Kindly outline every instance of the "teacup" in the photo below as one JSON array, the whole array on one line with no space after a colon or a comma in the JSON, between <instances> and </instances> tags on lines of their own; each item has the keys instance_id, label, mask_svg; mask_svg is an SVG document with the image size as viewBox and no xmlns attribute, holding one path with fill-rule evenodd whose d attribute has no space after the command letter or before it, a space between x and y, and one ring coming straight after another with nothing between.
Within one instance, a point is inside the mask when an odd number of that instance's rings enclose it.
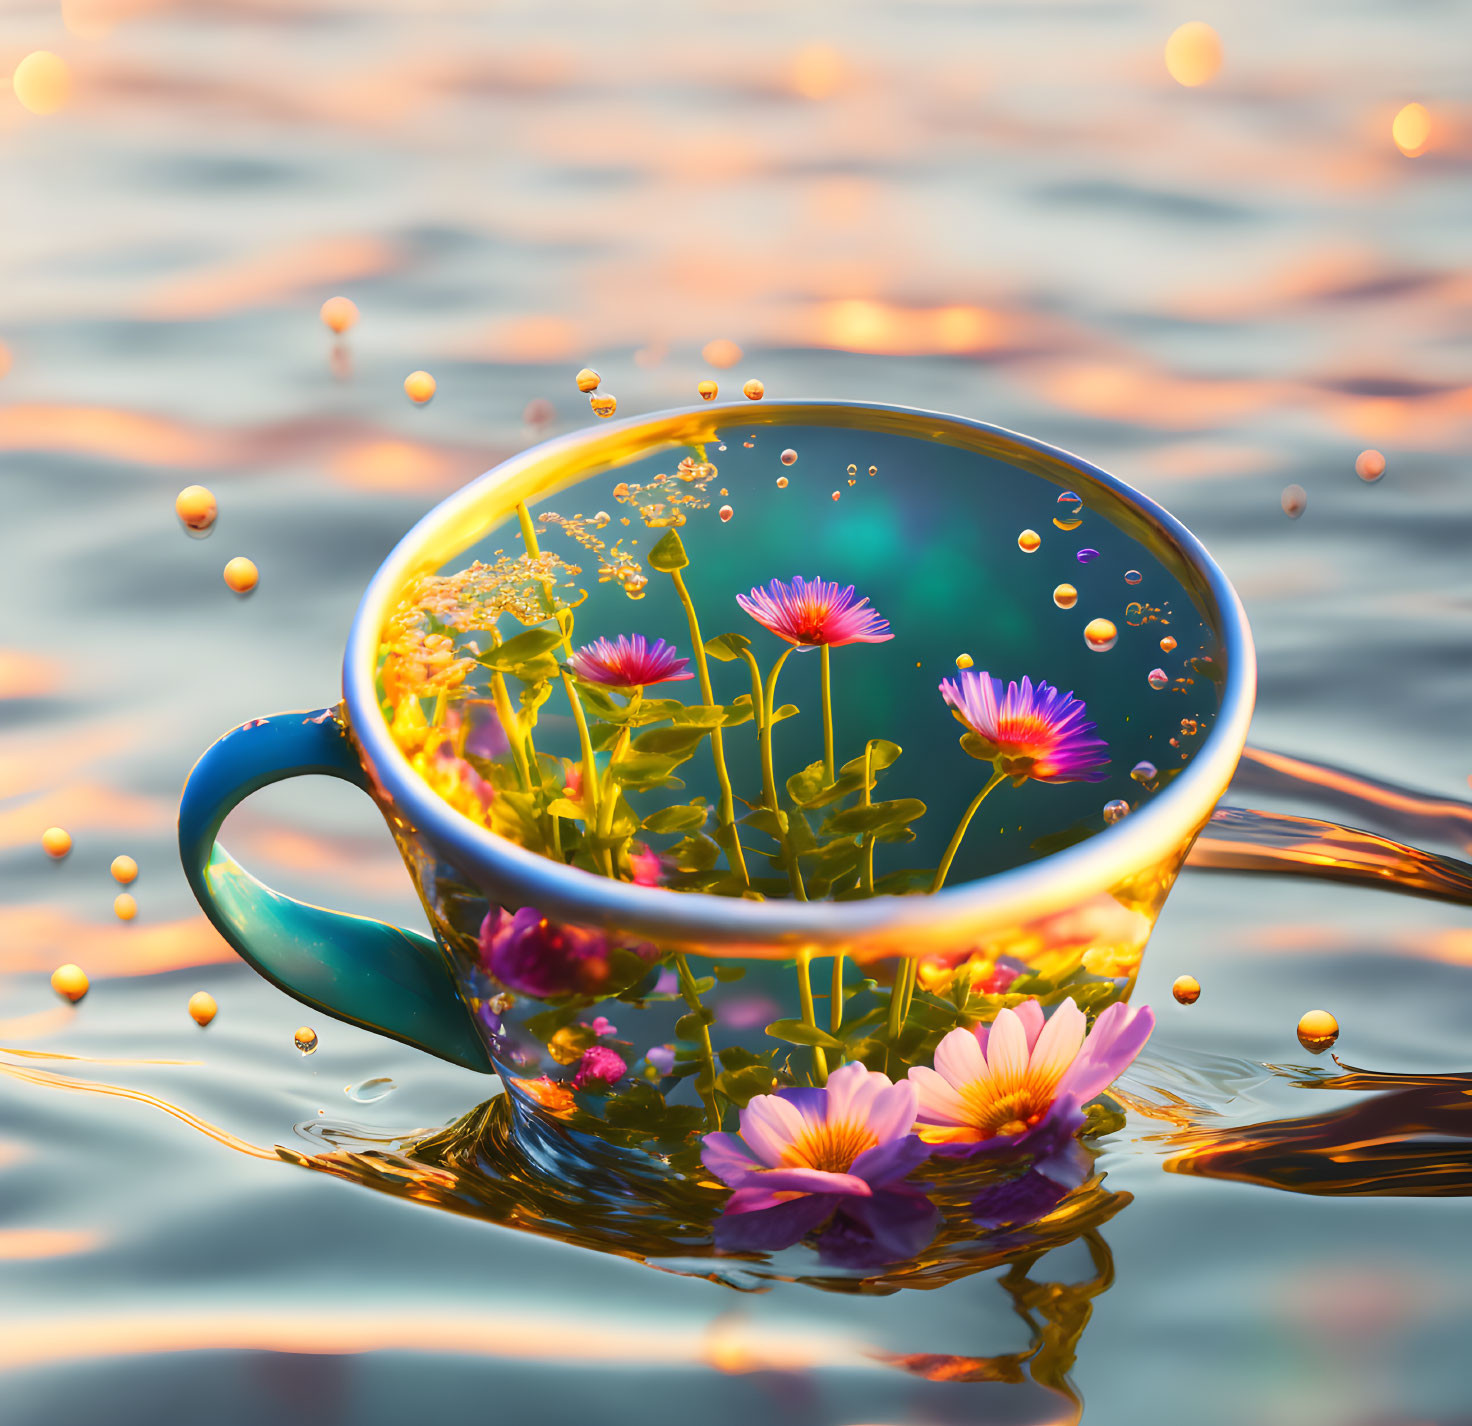
<instances>
[{"instance_id":1,"label":"teacup","mask_svg":"<svg viewBox=\"0 0 1472 1426\"><path fill-rule=\"evenodd\" d=\"M1086 461L1043 443L975 420L878 405L813 401L696 408L613 422L534 446L444 500L406 535L369 583L347 640L341 705L256 719L225 735L197 763L179 811L181 856L196 897L226 939L261 974L312 1008L505 1080L522 1130L547 1141L655 1150L661 1164L769 1083L807 1079L809 1049L893 1068L882 1008L912 961L931 1020L906 1043L931 1044L936 1025L982 1022L1030 992L1049 1005L1067 995L1091 1015L1130 995L1149 934L1190 848L1231 779L1244 745L1255 689L1255 655L1244 612L1230 584L1195 537L1157 504ZM832 500L860 501L876 488L862 466L832 464L870 441L889 453L873 480L899 482L931 453L960 492L974 479L986 502L953 512L989 529L994 511L1007 521L1040 491L1086 508L1096 544L1112 541L1107 598L1081 589L1094 575L1068 502L994 582L995 608L969 612L942 598L927 652L961 653L963 638L985 640L989 620L1014 652L1066 637L1071 651L1090 612L1120 616L1134 649L1127 686L1140 705L1181 694L1180 711L1208 702L1195 737L1157 739L1148 795L1112 821L1095 798L1029 860L1014 845L1011 866L925 894L817 901L721 896L607 878L516 844L456 809L414 767L385 719L377 683L384 627L410 582L459 559L517 512L656 454L690 448L773 453L791 442L802 471L834 471ZM386 817L425 907L433 936L290 900L254 880L214 839L227 812L257 787L302 773L329 773L365 788ZM1177 649L1147 598L1133 603L1139 575L1116 556L1130 549L1172 590L1205 655L1184 646L1145 682L1144 640ZM910 756L945 780L971 777L975 764L928 737ZM918 579L934 551L901 544L890 504L890 523L870 521L869 558L882 559L887 533ZM491 952L519 913L537 927L514 974ZM1053 582L1030 564L1040 543L1059 555L1053 570L1078 603L1024 592ZM809 973L817 977L822 1028L775 1049L767 1024L815 1023ZM745 551L762 548L772 519L720 526ZM874 1034L844 1042L839 1031L845 999L851 1024L867 1010ZM590 1075L587 1050L598 1043L613 1051L612 1068ZM916 673L934 700L935 671L956 672L934 658ZM562 971L553 943L576 946L576 975ZM837 967L838 1002L824 1000L828 966ZM1089 671L1125 655L1100 649Z\"/></svg>"}]
</instances>

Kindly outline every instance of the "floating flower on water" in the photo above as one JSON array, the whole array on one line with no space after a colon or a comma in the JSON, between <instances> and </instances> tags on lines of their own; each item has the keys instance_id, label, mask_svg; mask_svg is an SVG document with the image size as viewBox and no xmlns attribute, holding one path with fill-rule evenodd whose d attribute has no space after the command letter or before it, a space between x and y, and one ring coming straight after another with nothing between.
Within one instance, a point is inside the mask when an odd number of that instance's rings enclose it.
<instances>
[{"instance_id":1,"label":"floating flower on water","mask_svg":"<svg viewBox=\"0 0 1472 1426\"><path fill-rule=\"evenodd\" d=\"M533 908L523 908L511 915L497 907L486 916L479 932L481 958L491 975L508 989L539 998L575 994L596 994L607 982L610 970L608 941L600 933L573 926L552 923Z\"/></svg>"},{"instance_id":2,"label":"floating flower on water","mask_svg":"<svg viewBox=\"0 0 1472 1426\"><path fill-rule=\"evenodd\" d=\"M795 576L788 584L774 579L765 589L753 588L748 595L735 596L743 611L774 634L798 648L837 647L857 642L876 643L893 639L888 622L869 606L867 597L855 600L853 585L842 589L835 583Z\"/></svg>"},{"instance_id":3,"label":"floating flower on water","mask_svg":"<svg viewBox=\"0 0 1472 1426\"><path fill-rule=\"evenodd\" d=\"M979 744L979 756L994 762L1000 772L1015 779L1030 778L1041 782L1100 781L1108 763L1106 742L1090 736L1097 725L1086 720L1086 704L1040 680L1035 687L1029 678L1008 684L1004 694L1001 682L984 671L964 670L957 679L944 679L939 686L942 696Z\"/></svg>"},{"instance_id":4,"label":"floating flower on water","mask_svg":"<svg viewBox=\"0 0 1472 1426\"><path fill-rule=\"evenodd\" d=\"M1103 1092L1137 1056L1153 1028L1154 1016L1149 1007L1133 1008L1120 1001L1106 1008L1086 1035L1087 1018L1069 997L1047 1019L1036 999L1000 1011L991 1026L951 1030L935 1051L935 1067L913 1066L908 1073L919 1094L916 1130L935 1152L952 1156L1013 1149L1032 1153L1041 1172L1072 1157L1073 1137L1084 1123L1083 1106Z\"/></svg>"},{"instance_id":5,"label":"floating flower on water","mask_svg":"<svg viewBox=\"0 0 1472 1426\"><path fill-rule=\"evenodd\" d=\"M569 660L573 672L585 682L620 688L644 687L662 682L688 680L694 676L688 669L689 660L677 656L673 647L661 639L650 645L643 634L620 635L616 642L601 638L575 651Z\"/></svg>"},{"instance_id":6,"label":"floating flower on water","mask_svg":"<svg viewBox=\"0 0 1472 1426\"><path fill-rule=\"evenodd\" d=\"M582 1089L592 1087L608 1088L627 1072L627 1064L617 1052L606 1046L594 1045L586 1050L579 1061L572 1080L574 1088Z\"/></svg>"},{"instance_id":7,"label":"floating flower on water","mask_svg":"<svg viewBox=\"0 0 1472 1426\"><path fill-rule=\"evenodd\" d=\"M856 1062L834 1070L824 1088L796 1088L754 1097L740 1113L740 1134L706 1134L701 1156L707 1169L734 1190L716 1227L717 1246L737 1251L774 1250L792 1245L836 1214L851 1220L890 1260L910 1257L932 1239L938 1215L925 1196L900 1182L929 1155L926 1146L914 1132L919 1095L915 1084L896 1083Z\"/></svg>"}]
</instances>

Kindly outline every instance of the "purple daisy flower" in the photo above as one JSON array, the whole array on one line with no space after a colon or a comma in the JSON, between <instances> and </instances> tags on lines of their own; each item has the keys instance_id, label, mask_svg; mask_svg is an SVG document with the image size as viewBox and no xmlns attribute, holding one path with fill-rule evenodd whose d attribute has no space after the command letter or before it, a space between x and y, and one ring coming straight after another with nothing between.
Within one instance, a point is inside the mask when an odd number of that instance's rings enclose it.
<instances>
[{"instance_id":1,"label":"purple daisy flower","mask_svg":"<svg viewBox=\"0 0 1472 1426\"><path fill-rule=\"evenodd\" d=\"M932 1239L939 1216L924 1195L900 1182L928 1156L928 1148L913 1131L918 1101L917 1087L904 1081L897 1084L855 1062L834 1070L824 1088L796 1088L754 1097L740 1113L740 1134L706 1134L701 1155L706 1168L734 1190L716 1227L717 1246L734 1251L770 1251L790 1246L837 1214L848 1219L843 1235L860 1234L885 1261L907 1257L921 1250Z\"/></svg>"},{"instance_id":2,"label":"purple daisy flower","mask_svg":"<svg viewBox=\"0 0 1472 1426\"><path fill-rule=\"evenodd\" d=\"M619 688L640 688L663 682L687 680L694 676L688 669L689 659L677 657L674 648L661 639L650 644L642 633L620 635L616 641L600 638L574 652L568 660L573 672L585 682Z\"/></svg>"},{"instance_id":3,"label":"purple daisy flower","mask_svg":"<svg viewBox=\"0 0 1472 1426\"><path fill-rule=\"evenodd\" d=\"M1091 735L1097 725L1087 720L1085 703L1041 680L1034 686L1028 677L1008 684L1004 694L1001 681L980 670L964 670L957 679L944 679L938 688L955 715L981 743L986 757L1008 776L1055 783L1076 781L1097 782L1105 777L1107 743Z\"/></svg>"},{"instance_id":4,"label":"purple daisy flower","mask_svg":"<svg viewBox=\"0 0 1472 1426\"><path fill-rule=\"evenodd\" d=\"M936 1154L951 1156L1006 1151L1030 1154L1037 1169L1049 1177L1070 1178L1077 1147L1073 1137L1084 1122L1082 1106L1102 1093L1138 1055L1154 1026L1153 1011L1119 1002L1106 1008L1086 1035L1086 1017L1069 997L1046 1020L1036 999L1000 1011L992 1025L950 1031L935 1048L934 1067L914 1066L907 1073L918 1094L917 1132Z\"/></svg>"},{"instance_id":5,"label":"purple daisy flower","mask_svg":"<svg viewBox=\"0 0 1472 1426\"><path fill-rule=\"evenodd\" d=\"M798 648L835 647L857 642L876 643L893 639L888 622L869 606L867 597L855 600L853 585L842 589L835 583L795 576L789 584L775 579L765 589L753 588L748 595L736 595L739 606L763 627Z\"/></svg>"}]
</instances>

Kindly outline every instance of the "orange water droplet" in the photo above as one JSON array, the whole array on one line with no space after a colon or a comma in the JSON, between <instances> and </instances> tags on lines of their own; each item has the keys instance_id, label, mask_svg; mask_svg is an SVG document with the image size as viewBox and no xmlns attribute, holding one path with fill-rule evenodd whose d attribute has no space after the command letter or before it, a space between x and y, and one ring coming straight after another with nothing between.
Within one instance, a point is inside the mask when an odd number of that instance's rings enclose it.
<instances>
[{"instance_id":1,"label":"orange water droplet","mask_svg":"<svg viewBox=\"0 0 1472 1426\"><path fill-rule=\"evenodd\" d=\"M729 505L723 505L719 511L719 517L722 522L728 522L732 519L734 512L733 508Z\"/></svg>"},{"instance_id":2,"label":"orange water droplet","mask_svg":"<svg viewBox=\"0 0 1472 1426\"><path fill-rule=\"evenodd\" d=\"M974 664L973 658L967 653L963 653L956 656L955 662L957 669L964 670L972 668Z\"/></svg>"},{"instance_id":3,"label":"orange water droplet","mask_svg":"<svg viewBox=\"0 0 1472 1426\"><path fill-rule=\"evenodd\" d=\"M43 848L48 856L56 860L64 858L72 848L72 839L69 833L61 827L53 826L44 831L41 839Z\"/></svg>"},{"instance_id":4,"label":"orange water droplet","mask_svg":"<svg viewBox=\"0 0 1472 1426\"><path fill-rule=\"evenodd\" d=\"M1177 646L1176 640L1172 637L1167 635L1159 641L1159 646L1162 652L1168 653L1174 651Z\"/></svg>"},{"instance_id":5,"label":"orange water droplet","mask_svg":"<svg viewBox=\"0 0 1472 1426\"><path fill-rule=\"evenodd\" d=\"M1106 803L1102 810L1104 821L1111 825L1119 821L1131 811L1130 806L1128 802L1122 799L1115 799Z\"/></svg>"},{"instance_id":6,"label":"orange water droplet","mask_svg":"<svg viewBox=\"0 0 1472 1426\"><path fill-rule=\"evenodd\" d=\"M840 499L841 493L839 490L834 490L832 493L831 499L836 502Z\"/></svg>"},{"instance_id":7,"label":"orange water droplet","mask_svg":"<svg viewBox=\"0 0 1472 1426\"><path fill-rule=\"evenodd\" d=\"M359 319L359 310L353 301L343 296L336 296L326 300L322 305L319 312L320 319L326 327L336 335L341 335L356 325Z\"/></svg>"},{"instance_id":8,"label":"orange water droplet","mask_svg":"<svg viewBox=\"0 0 1472 1426\"><path fill-rule=\"evenodd\" d=\"M120 855L113 860L110 867L111 874L116 881L124 885L130 884L137 878L139 870L136 862L132 857L125 855Z\"/></svg>"},{"instance_id":9,"label":"orange water droplet","mask_svg":"<svg viewBox=\"0 0 1472 1426\"><path fill-rule=\"evenodd\" d=\"M1431 131L1431 116L1422 104L1413 102L1404 106L1396 115L1392 123L1392 137L1397 147L1406 157L1418 157L1426 151Z\"/></svg>"},{"instance_id":10,"label":"orange water droplet","mask_svg":"<svg viewBox=\"0 0 1472 1426\"><path fill-rule=\"evenodd\" d=\"M1055 604L1058 608L1066 610L1071 609L1076 605L1078 594L1077 589L1069 583L1061 583L1055 587L1052 597Z\"/></svg>"},{"instance_id":11,"label":"orange water droplet","mask_svg":"<svg viewBox=\"0 0 1472 1426\"><path fill-rule=\"evenodd\" d=\"M130 893L120 893L115 897L113 906L115 914L120 920L129 921L135 918L137 913L137 901Z\"/></svg>"},{"instance_id":12,"label":"orange water droplet","mask_svg":"<svg viewBox=\"0 0 1472 1426\"><path fill-rule=\"evenodd\" d=\"M1041 546L1041 537L1033 529L1024 529L1017 538L1017 543L1020 550L1027 553L1036 552Z\"/></svg>"},{"instance_id":13,"label":"orange water droplet","mask_svg":"<svg viewBox=\"0 0 1472 1426\"><path fill-rule=\"evenodd\" d=\"M590 407L599 418L610 418L615 413L617 406L617 399L614 395L600 394L595 394L590 397Z\"/></svg>"},{"instance_id":14,"label":"orange water droplet","mask_svg":"<svg viewBox=\"0 0 1472 1426\"><path fill-rule=\"evenodd\" d=\"M578 372L575 378L577 389L583 393L590 393L598 388L601 381L599 373L592 369L585 367Z\"/></svg>"},{"instance_id":15,"label":"orange water droplet","mask_svg":"<svg viewBox=\"0 0 1472 1426\"><path fill-rule=\"evenodd\" d=\"M850 478L847 483L851 487L856 485L856 479Z\"/></svg>"},{"instance_id":16,"label":"orange water droplet","mask_svg":"<svg viewBox=\"0 0 1472 1426\"><path fill-rule=\"evenodd\" d=\"M878 472L877 466L871 465L868 469L868 475L871 477L877 476Z\"/></svg>"},{"instance_id":17,"label":"orange water droplet","mask_svg":"<svg viewBox=\"0 0 1472 1426\"><path fill-rule=\"evenodd\" d=\"M797 453L794 449L788 448L781 452L780 459L783 464L789 466L793 464L797 461L798 457Z\"/></svg>"},{"instance_id":18,"label":"orange water droplet","mask_svg":"<svg viewBox=\"0 0 1472 1426\"><path fill-rule=\"evenodd\" d=\"M1312 1053L1319 1054L1332 1047L1338 1038L1340 1027L1335 1017L1327 1011L1314 1010L1303 1014L1297 1025L1297 1036L1303 1047Z\"/></svg>"},{"instance_id":19,"label":"orange water droplet","mask_svg":"<svg viewBox=\"0 0 1472 1426\"><path fill-rule=\"evenodd\" d=\"M788 487L789 481L786 476L781 476L777 478L776 483L777 487L784 489Z\"/></svg>"},{"instance_id":20,"label":"orange water droplet","mask_svg":"<svg viewBox=\"0 0 1472 1426\"><path fill-rule=\"evenodd\" d=\"M1195 87L1208 83L1219 72L1222 62L1222 46L1219 34L1209 25L1200 21L1193 21L1182 25L1172 32L1165 45L1165 63L1170 76L1183 86Z\"/></svg>"},{"instance_id":21,"label":"orange water droplet","mask_svg":"<svg viewBox=\"0 0 1472 1426\"><path fill-rule=\"evenodd\" d=\"M718 394L718 384L714 380L706 379L699 382L697 388L699 394L704 401L712 401Z\"/></svg>"},{"instance_id":22,"label":"orange water droplet","mask_svg":"<svg viewBox=\"0 0 1472 1426\"><path fill-rule=\"evenodd\" d=\"M1052 521L1053 525L1062 532L1070 532L1079 528L1082 523L1081 519L1073 518L1065 519L1054 517Z\"/></svg>"},{"instance_id":23,"label":"orange water droplet","mask_svg":"<svg viewBox=\"0 0 1472 1426\"><path fill-rule=\"evenodd\" d=\"M1112 621L1102 617L1091 620L1084 629L1084 638L1088 647L1097 652L1103 652L1112 649L1117 642L1118 632L1116 626Z\"/></svg>"},{"instance_id":24,"label":"orange water droplet","mask_svg":"<svg viewBox=\"0 0 1472 1426\"><path fill-rule=\"evenodd\" d=\"M1182 1005L1192 1005L1200 998L1201 986L1194 976L1182 975L1175 979L1172 985L1172 993L1175 999Z\"/></svg>"},{"instance_id":25,"label":"orange water droplet","mask_svg":"<svg viewBox=\"0 0 1472 1426\"><path fill-rule=\"evenodd\" d=\"M1356 474L1365 482L1373 482L1379 480L1386 470L1386 459L1380 451L1373 449L1366 449L1359 454L1355 463Z\"/></svg>"},{"instance_id":26,"label":"orange water droplet","mask_svg":"<svg viewBox=\"0 0 1472 1426\"><path fill-rule=\"evenodd\" d=\"M1307 503L1307 493L1300 485L1292 484L1283 490L1280 502L1284 513L1290 518L1296 519L1305 511Z\"/></svg>"},{"instance_id":27,"label":"orange water droplet","mask_svg":"<svg viewBox=\"0 0 1472 1426\"><path fill-rule=\"evenodd\" d=\"M187 1011L190 1016L199 1026L204 1027L211 1023L218 1013L218 1007L214 997L207 992L200 991L193 994L187 1003Z\"/></svg>"},{"instance_id":28,"label":"orange water droplet","mask_svg":"<svg viewBox=\"0 0 1472 1426\"><path fill-rule=\"evenodd\" d=\"M54 970L50 978L51 987L59 995L73 1003L80 1001L88 992L90 988L89 978L83 969L74 963L65 963Z\"/></svg>"},{"instance_id":29,"label":"orange water droplet","mask_svg":"<svg viewBox=\"0 0 1472 1426\"><path fill-rule=\"evenodd\" d=\"M297 1049L305 1056L314 1053L318 1047L319 1039L316 1031L311 1026L299 1026L294 1034L294 1043Z\"/></svg>"},{"instance_id":30,"label":"orange water droplet","mask_svg":"<svg viewBox=\"0 0 1472 1426\"><path fill-rule=\"evenodd\" d=\"M218 508L216 499L212 492L202 485L191 485L179 492L175 503L176 515L187 528L196 532L203 532L211 529L217 518Z\"/></svg>"},{"instance_id":31,"label":"orange water droplet","mask_svg":"<svg viewBox=\"0 0 1472 1426\"><path fill-rule=\"evenodd\" d=\"M71 76L69 68L63 60L52 52L41 50L27 55L17 65L13 73L12 82L15 95L24 108L36 115L47 115L55 112L66 104L71 94Z\"/></svg>"},{"instance_id":32,"label":"orange water droplet","mask_svg":"<svg viewBox=\"0 0 1472 1426\"><path fill-rule=\"evenodd\" d=\"M407 376L403 384L404 390L409 399L419 406L429 402L435 394L437 383L431 374L422 370L416 370Z\"/></svg>"},{"instance_id":33,"label":"orange water droplet","mask_svg":"<svg viewBox=\"0 0 1472 1426\"><path fill-rule=\"evenodd\" d=\"M749 400L758 401L763 398L765 389L762 381L753 377L744 383L742 389L743 393Z\"/></svg>"},{"instance_id":34,"label":"orange water droplet","mask_svg":"<svg viewBox=\"0 0 1472 1426\"><path fill-rule=\"evenodd\" d=\"M256 588L259 578L259 573L255 563L245 557L234 557L224 567L223 575L224 581L231 590L238 594L248 594Z\"/></svg>"}]
</instances>

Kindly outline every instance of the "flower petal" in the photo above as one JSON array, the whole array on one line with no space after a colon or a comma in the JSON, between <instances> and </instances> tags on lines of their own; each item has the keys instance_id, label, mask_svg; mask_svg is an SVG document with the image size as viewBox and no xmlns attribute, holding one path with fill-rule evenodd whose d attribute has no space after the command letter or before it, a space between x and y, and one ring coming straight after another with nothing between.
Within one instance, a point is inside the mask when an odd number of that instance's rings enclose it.
<instances>
[{"instance_id":1,"label":"flower petal","mask_svg":"<svg viewBox=\"0 0 1472 1426\"><path fill-rule=\"evenodd\" d=\"M832 1226L818 1240L819 1253L825 1261L857 1268L870 1267L912 1259L934 1240L941 1216L929 1199L918 1192L890 1190L866 1200L847 1200L840 1205Z\"/></svg>"},{"instance_id":2,"label":"flower petal","mask_svg":"<svg viewBox=\"0 0 1472 1426\"><path fill-rule=\"evenodd\" d=\"M754 1097L740 1113L740 1136L765 1166L774 1167L780 1163L797 1138L804 1132L805 1124L803 1116L796 1107L777 1095L760 1095Z\"/></svg>"},{"instance_id":3,"label":"flower petal","mask_svg":"<svg viewBox=\"0 0 1472 1426\"><path fill-rule=\"evenodd\" d=\"M925 1123L962 1126L968 1122L960 1096L950 1082L928 1066L913 1066L908 1073L909 1081L916 1086L918 1097L916 1116L919 1121Z\"/></svg>"},{"instance_id":4,"label":"flower petal","mask_svg":"<svg viewBox=\"0 0 1472 1426\"><path fill-rule=\"evenodd\" d=\"M949 1032L940 1042L934 1054L935 1068L952 1086L958 1088L988 1076L987 1061L975 1036L970 1030L958 1027ZM1000 1014L1011 1014L1005 1010Z\"/></svg>"},{"instance_id":5,"label":"flower petal","mask_svg":"<svg viewBox=\"0 0 1472 1426\"><path fill-rule=\"evenodd\" d=\"M772 1252L791 1246L799 1241L832 1214L836 1200L822 1195L802 1197L759 1210L726 1212L714 1224L715 1245L724 1252Z\"/></svg>"},{"instance_id":6,"label":"flower petal","mask_svg":"<svg viewBox=\"0 0 1472 1426\"><path fill-rule=\"evenodd\" d=\"M866 1197L873 1191L866 1180L851 1173L837 1173L797 1166L758 1171L742 1187L780 1193L829 1194Z\"/></svg>"},{"instance_id":7,"label":"flower petal","mask_svg":"<svg viewBox=\"0 0 1472 1426\"><path fill-rule=\"evenodd\" d=\"M1020 1176L987 1188L972 1201L972 1219L982 1228L993 1229L1008 1225L1026 1225L1044 1217L1061 1203L1070 1189L1035 1171L1030 1170Z\"/></svg>"},{"instance_id":8,"label":"flower petal","mask_svg":"<svg viewBox=\"0 0 1472 1426\"><path fill-rule=\"evenodd\" d=\"M1131 1064L1145 1044L1154 1026L1153 1012L1148 1006L1132 1007L1124 1002L1115 1002L1099 1015L1078 1056L1060 1084L1059 1093L1066 1091L1084 1104L1104 1091Z\"/></svg>"},{"instance_id":9,"label":"flower petal","mask_svg":"<svg viewBox=\"0 0 1472 1426\"><path fill-rule=\"evenodd\" d=\"M1077 1007L1071 997L1056 1007L1033 1044L1028 1067L1028 1077L1041 1100L1051 1098L1066 1072L1074 1062L1083 1043L1087 1026L1086 1016Z\"/></svg>"},{"instance_id":10,"label":"flower petal","mask_svg":"<svg viewBox=\"0 0 1472 1426\"><path fill-rule=\"evenodd\" d=\"M911 1134L876 1146L859 1155L850 1166L850 1174L865 1179L874 1190L901 1180L930 1157L930 1147L916 1135Z\"/></svg>"},{"instance_id":11,"label":"flower petal","mask_svg":"<svg viewBox=\"0 0 1472 1426\"><path fill-rule=\"evenodd\" d=\"M1002 1008L990 1028L986 1058L989 1072L1000 1093L1006 1093L1020 1086L1026 1074L1028 1063L1027 1037L1022 1021L1011 1008Z\"/></svg>"},{"instance_id":12,"label":"flower petal","mask_svg":"<svg viewBox=\"0 0 1472 1426\"><path fill-rule=\"evenodd\" d=\"M866 1117L868 1126L881 1145L897 1136L909 1133L916 1118L919 1102L918 1088L907 1080L891 1084L886 1080L882 1086L878 1086L869 1105Z\"/></svg>"},{"instance_id":13,"label":"flower petal","mask_svg":"<svg viewBox=\"0 0 1472 1426\"><path fill-rule=\"evenodd\" d=\"M741 1139L729 1133L710 1133L705 1136L701 1150L702 1162L709 1171L732 1188L740 1188L753 1173L761 1170L764 1166L750 1155Z\"/></svg>"},{"instance_id":14,"label":"flower petal","mask_svg":"<svg viewBox=\"0 0 1472 1426\"><path fill-rule=\"evenodd\" d=\"M1028 1050L1032 1052L1045 1025L1046 1021L1042 1007L1039 1001L1030 998L1014 1007L1014 1012L1023 1023L1026 1034Z\"/></svg>"}]
</instances>

